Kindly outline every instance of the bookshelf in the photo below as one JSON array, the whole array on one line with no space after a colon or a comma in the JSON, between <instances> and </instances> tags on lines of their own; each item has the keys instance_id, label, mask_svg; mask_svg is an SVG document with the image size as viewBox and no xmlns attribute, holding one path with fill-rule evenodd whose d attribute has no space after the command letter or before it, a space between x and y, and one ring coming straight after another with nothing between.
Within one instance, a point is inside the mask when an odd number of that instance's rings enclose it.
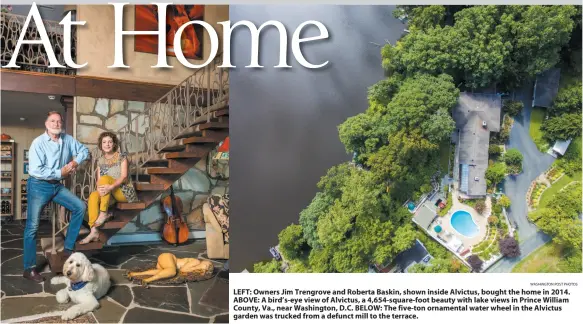
<instances>
[{"instance_id":1,"label":"bookshelf","mask_svg":"<svg viewBox=\"0 0 583 324\"><path fill-rule=\"evenodd\" d=\"M0 191L1 205L0 215L2 220L9 219L11 220L15 218L15 200L16 196L15 187L16 172L15 168L16 152L16 146L15 141L11 139L12 140L2 140L0 150L0 179L1 187Z\"/></svg>"}]
</instances>

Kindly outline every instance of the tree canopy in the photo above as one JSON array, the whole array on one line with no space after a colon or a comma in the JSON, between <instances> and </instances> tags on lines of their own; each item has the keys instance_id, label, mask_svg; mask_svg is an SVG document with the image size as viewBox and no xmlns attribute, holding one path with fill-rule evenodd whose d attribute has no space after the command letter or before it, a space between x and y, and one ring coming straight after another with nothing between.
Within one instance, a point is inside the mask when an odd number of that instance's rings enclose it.
<instances>
[{"instance_id":1,"label":"tree canopy","mask_svg":"<svg viewBox=\"0 0 583 324\"><path fill-rule=\"evenodd\" d=\"M582 246L582 225L579 216L582 211L581 200L582 202L582 189L580 183L576 183L569 186L567 190L562 190L555 194L544 208L540 208L530 213L529 218L542 230L553 237L554 241L559 244L580 251Z\"/></svg>"},{"instance_id":2,"label":"tree canopy","mask_svg":"<svg viewBox=\"0 0 583 324\"><path fill-rule=\"evenodd\" d=\"M578 12L575 6L474 6L455 12L453 26L442 26L438 8L410 9L409 12L413 15L411 32L393 45L387 44L382 50L383 66L389 74L397 72L408 75L420 72L434 74L447 73L455 77L456 82L462 82L469 88L485 87L500 82L511 88L517 86L527 77L531 77L552 67L559 62L561 48L568 44L575 23L574 18Z\"/></svg>"},{"instance_id":3,"label":"tree canopy","mask_svg":"<svg viewBox=\"0 0 583 324\"><path fill-rule=\"evenodd\" d=\"M382 67L388 76L367 89L368 108L364 112L351 117L338 126L339 138L348 153L354 156L353 161L333 166L319 182L317 194L299 216L299 224L291 224L279 234L279 247L285 259L288 272L366 272L370 263L385 264L413 245L416 238L421 239L434 258L429 266L416 265L411 272L466 272L467 268L436 242L424 236L420 237L411 220L412 214L402 205L409 199L415 200L432 189L431 180L440 168L440 144L448 141L455 127L451 112L458 100L461 86L473 89L498 85L507 90L519 85L526 79L555 66L561 58L561 50L569 43L578 10L573 6L398 6L397 17L408 16L409 32L394 44L388 44L381 49ZM550 110L551 117L541 127L551 137L581 135L581 83L577 86L561 90ZM572 217L576 207L570 203L555 212L556 202L530 216L544 231L555 236L555 240L564 244L580 246L581 227L572 226L579 220ZM518 173L523 160L520 153L509 150L503 158L490 165L486 172L489 187L502 181L508 171ZM510 133L511 117L521 112L522 102L508 101L503 109L506 113L502 129L496 138L503 143ZM281 272L281 262L256 263L255 272ZM475 271L481 268L482 260L475 254L467 259ZM509 255L515 252L513 242L505 241L501 245ZM504 195L493 208L509 207L510 201ZM489 153L493 158L502 153L498 146L490 146ZM575 157L582 155L580 150L565 154ZM482 210L486 207L478 203L475 208Z\"/></svg>"}]
</instances>

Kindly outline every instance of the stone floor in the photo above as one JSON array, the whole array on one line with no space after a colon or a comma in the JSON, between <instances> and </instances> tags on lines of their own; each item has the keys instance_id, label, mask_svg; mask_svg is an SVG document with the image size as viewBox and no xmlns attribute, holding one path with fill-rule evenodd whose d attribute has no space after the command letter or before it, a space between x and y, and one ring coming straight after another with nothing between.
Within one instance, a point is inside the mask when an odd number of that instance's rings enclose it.
<instances>
[{"instance_id":1,"label":"stone floor","mask_svg":"<svg viewBox=\"0 0 583 324\"><path fill-rule=\"evenodd\" d=\"M100 309L69 322L71 323L228 323L228 272L223 270L223 263L213 259L216 275L210 280L174 285L150 285L148 289L132 283L124 277L125 270L143 266L155 267L157 256L163 252L171 252L180 257L191 257L206 258L205 242L198 240L176 247L164 244L151 244L147 245L107 247L90 257L92 262L102 264L109 271L112 281L112 287L106 297L100 300ZM39 252L37 256L37 264L41 266L43 275L47 279L42 283L36 283L22 278L22 239L24 224L16 222L2 225L0 232L1 255L1 310L0 319L2 323L61 323L60 314L73 304L60 304L56 302L55 293L65 285L51 286L50 280L54 275L50 272L45 257ZM50 234L50 226L48 223L40 225L39 234Z\"/></svg>"}]
</instances>

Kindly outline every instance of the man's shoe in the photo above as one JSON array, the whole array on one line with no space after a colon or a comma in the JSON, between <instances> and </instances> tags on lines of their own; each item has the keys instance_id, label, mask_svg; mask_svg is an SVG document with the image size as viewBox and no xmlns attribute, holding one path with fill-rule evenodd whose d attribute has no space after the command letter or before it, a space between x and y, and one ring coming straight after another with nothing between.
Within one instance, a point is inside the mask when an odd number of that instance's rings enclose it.
<instances>
[{"instance_id":1,"label":"man's shoe","mask_svg":"<svg viewBox=\"0 0 583 324\"><path fill-rule=\"evenodd\" d=\"M24 271L23 276L25 278L36 282L39 283L44 281L44 277L43 277L38 273L36 269L31 269L33 270L28 270Z\"/></svg>"}]
</instances>

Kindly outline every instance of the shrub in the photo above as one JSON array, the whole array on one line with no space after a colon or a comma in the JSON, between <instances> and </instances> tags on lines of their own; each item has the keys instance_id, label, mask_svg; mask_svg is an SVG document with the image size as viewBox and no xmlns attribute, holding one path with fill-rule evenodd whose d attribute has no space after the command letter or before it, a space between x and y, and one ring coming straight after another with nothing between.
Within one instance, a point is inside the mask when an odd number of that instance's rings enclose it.
<instances>
[{"instance_id":1,"label":"shrub","mask_svg":"<svg viewBox=\"0 0 583 324\"><path fill-rule=\"evenodd\" d=\"M498 217L494 216L490 216L489 218L488 216L488 223L492 225L494 225L498 224L499 220Z\"/></svg>"},{"instance_id":2,"label":"shrub","mask_svg":"<svg viewBox=\"0 0 583 324\"><path fill-rule=\"evenodd\" d=\"M488 181L489 181L491 185L495 185L501 182L504 178L506 174L507 169L505 164L503 163L496 163L487 168L485 176Z\"/></svg>"},{"instance_id":3,"label":"shrub","mask_svg":"<svg viewBox=\"0 0 583 324\"><path fill-rule=\"evenodd\" d=\"M502 237L508 233L508 226L506 222L504 221L499 221L498 224L499 229L500 229Z\"/></svg>"},{"instance_id":4,"label":"shrub","mask_svg":"<svg viewBox=\"0 0 583 324\"><path fill-rule=\"evenodd\" d=\"M254 264L253 272L256 273L281 273L281 262L280 262L276 260L272 260L268 262L261 262Z\"/></svg>"},{"instance_id":5,"label":"shrub","mask_svg":"<svg viewBox=\"0 0 583 324\"><path fill-rule=\"evenodd\" d=\"M467 258L467 262L469 263L473 270L478 272L481 270L483 263L482 259L477 255L475 253Z\"/></svg>"},{"instance_id":6,"label":"shrub","mask_svg":"<svg viewBox=\"0 0 583 324\"><path fill-rule=\"evenodd\" d=\"M296 224L291 224L286 228L278 235L279 241L279 248L281 252L286 259L293 259L301 257L303 253L303 251L306 247L307 243L304 237L301 226Z\"/></svg>"},{"instance_id":7,"label":"shrub","mask_svg":"<svg viewBox=\"0 0 583 324\"><path fill-rule=\"evenodd\" d=\"M486 205L484 201L480 200L476 202L475 207L476 211L481 214L485 211Z\"/></svg>"},{"instance_id":8,"label":"shrub","mask_svg":"<svg viewBox=\"0 0 583 324\"><path fill-rule=\"evenodd\" d=\"M502 206L498 205L499 204L494 204L492 207L492 212L495 214L501 214L502 212Z\"/></svg>"},{"instance_id":9,"label":"shrub","mask_svg":"<svg viewBox=\"0 0 583 324\"><path fill-rule=\"evenodd\" d=\"M502 206L502 207L506 208L510 207L511 203L511 201L506 195L502 195L498 198L497 203L498 204Z\"/></svg>"},{"instance_id":10,"label":"shrub","mask_svg":"<svg viewBox=\"0 0 583 324\"><path fill-rule=\"evenodd\" d=\"M509 257L516 257L520 255L520 248L518 243L515 238L510 236L506 236L506 237L500 240L499 243L499 247L500 251L504 256Z\"/></svg>"},{"instance_id":11,"label":"shrub","mask_svg":"<svg viewBox=\"0 0 583 324\"><path fill-rule=\"evenodd\" d=\"M498 156L501 154L502 150L499 145L494 144L490 144L489 147L488 152L490 156Z\"/></svg>"},{"instance_id":12,"label":"shrub","mask_svg":"<svg viewBox=\"0 0 583 324\"><path fill-rule=\"evenodd\" d=\"M523 156L521 152L517 149L513 148L514 149L509 149L504 156L504 161L509 165L521 165L523 160Z\"/></svg>"},{"instance_id":13,"label":"shrub","mask_svg":"<svg viewBox=\"0 0 583 324\"><path fill-rule=\"evenodd\" d=\"M511 116L515 116L519 114L523 108L524 104L520 101L510 100L508 100L504 102L503 111L507 113Z\"/></svg>"}]
</instances>

